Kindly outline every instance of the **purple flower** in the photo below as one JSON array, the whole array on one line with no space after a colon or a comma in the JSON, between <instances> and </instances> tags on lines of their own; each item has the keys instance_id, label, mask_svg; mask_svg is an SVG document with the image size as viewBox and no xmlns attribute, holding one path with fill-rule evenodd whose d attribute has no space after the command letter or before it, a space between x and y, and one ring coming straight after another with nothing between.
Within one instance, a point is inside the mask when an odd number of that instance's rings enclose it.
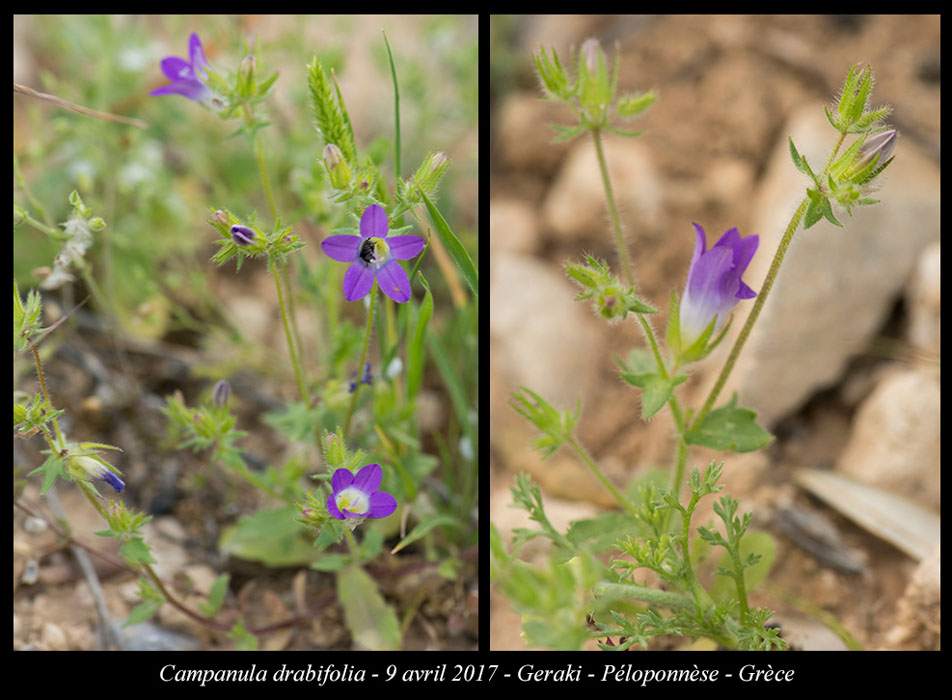
<instances>
[{"instance_id":1,"label":"purple flower","mask_svg":"<svg viewBox=\"0 0 952 700\"><path fill-rule=\"evenodd\" d=\"M409 279L404 269L397 261L410 259L420 253L424 246L424 241L420 236L404 235L387 238L388 230L388 220L384 209L378 205L371 205L365 209L360 221L360 236L346 235L334 235L323 240L321 245L324 252L334 260L352 263L344 276L343 289L347 301L353 301L363 298L371 290L375 278L384 294L399 303L407 302L411 296Z\"/></svg>"},{"instance_id":2,"label":"purple flower","mask_svg":"<svg viewBox=\"0 0 952 700\"><path fill-rule=\"evenodd\" d=\"M108 483L118 493L124 491L125 485L121 478L103 464L97 460L87 456L77 456L72 459L74 465L81 468L92 476Z\"/></svg>"},{"instance_id":3,"label":"purple flower","mask_svg":"<svg viewBox=\"0 0 952 700\"><path fill-rule=\"evenodd\" d=\"M349 469L343 468L337 469L332 476L332 493L328 496L326 505L329 512L333 517L340 520L362 518L383 518L393 513L397 506L396 500L391 494L378 490L382 479L382 469L377 463L364 466L355 476Z\"/></svg>"},{"instance_id":4,"label":"purple flower","mask_svg":"<svg viewBox=\"0 0 952 700\"><path fill-rule=\"evenodd\" d=\"M174 56L165 57L161 62L161 68L166 77L173 82L152 91L149 95L156 96L171 94L181 95L191 100L202 102L206 100L210 91L201 78L207 77L207 68L209 64L205 58L201 42L197 34L191 33L189 41L189 60Z\"/></svg>"},{"instance_id":5,"label":"purple flower","mask_svg":"<svg viewBox=\"0 0 952 700\"><path fill-rule=\"evenodd\" d=\"M240 246L246 246L250 245L254 242L256 234L251 228L241 225L233 225L230 230L230 232L235 243Z\"/></svg>"},{"instance_id":6,"label":"purple flower","mask_svg":"<svg viewBox=\"0 0 952 700\"><path fill-rule=\"evenodd\" d=\"M359 382L372 387L373 376L371 372L371 363L366 361L363 375ZM349 393L353 393L358 388L357 373L356 369L351 376L351 380L349 384Z\"/></svg>"},{"instance_id":7,"label":"purple flower","mask_svg":"<svg viewBox=\"0 0 952 700\"><path fill-rule=\"evenodd\" d=\"M741 238L736 226L727 231L710 250L706 250L706 236L702 227L694 223L696 231L696 244L689 271L685 291L680 303L679 316L682 348L690 348L716 316L715 331L722 326L730 310L741 300L755 297L756 293L741 279L758 247L759 239L757 235Z\"/></svg>"}]
</instances>

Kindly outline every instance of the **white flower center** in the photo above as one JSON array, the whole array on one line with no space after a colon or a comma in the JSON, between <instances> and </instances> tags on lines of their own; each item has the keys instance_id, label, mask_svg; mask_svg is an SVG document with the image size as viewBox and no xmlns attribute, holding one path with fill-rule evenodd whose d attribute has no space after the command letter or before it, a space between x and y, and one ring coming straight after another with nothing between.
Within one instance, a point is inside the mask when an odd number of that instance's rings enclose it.
<instances>
[{"instance_id":1,"label":"white flower center","mask_svg":"<svg viewBox=\"0 0 952 700\"><path fill-rule=\"evenodd\" d=\"M342 513L346 511L359 515L369 511L369 498L367 494L354 487L348 487L337 493L335 502L338 508Z\"/></svg>"}]
</instances>

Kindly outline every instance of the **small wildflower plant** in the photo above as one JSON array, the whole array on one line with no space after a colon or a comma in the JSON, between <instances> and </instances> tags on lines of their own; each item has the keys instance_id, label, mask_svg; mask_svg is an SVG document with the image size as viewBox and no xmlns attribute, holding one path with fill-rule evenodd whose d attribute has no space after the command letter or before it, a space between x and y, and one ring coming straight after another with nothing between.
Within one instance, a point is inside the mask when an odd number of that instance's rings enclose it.
<instances>
[{"instance_id":1,"label":"small wildflower plant","mask_svg":"<svg viewBox=\"0 0 952 700\"><path fill-rule=\"evenodd\" d=\"M446 123L433 105L426 60L401 71L403 50L378 34L388 64L384 76L346 73L347 80L380 81L376 94L392 93L392 110L358 120L383 133L359 133L347 107L340 57L350 38L299 56L300 41L280 41L265 50L255 40L233 36L229 25L189 17L199 28L168 19L175 31L162 38L135 24L120 33L79 18L53 18L49 26L135 66L104 88L103 105L134 104L149 118L149 131L134 120L65 123L57 132L73 134L73 148L95 165L75 176L80 186L49 214L27 173L49 193L41 162L14 168L19 188L15 209L19 282L14 282L16 376L35 375L39 388L15 391L15 435L30 444L45 441L18 483L20 496L32 481L44 496L66 486L79 488L107 525L95 534L118 540L123 563L139 577L139 600L125 624L142 623L167 605L209 630L219 646L254 650L272 630L320 624L300 614L263 622L246 613L223 572L196 601L158 574L148 535L150 516L131 506L170 461L185 465L180 491L201 494L203 504L227 503L232 514L216 540L221 554L270 566L307 568L308 585L333 590L348 631L335 644L345 648L398 650L429 592L422 590L410 606L392 588L409 557L455 592L476 575L478 274L470 249L477 236L454 222L451 181L458 133L475 127L475 31L463 18L446 18L437 28L461 39L456 46L438 49L459 58L454 110L459 119ZM145 454L66 434L84 427L65 420L48 373L50 339L69 338L74 320L68 315L46 328L42 309L56 291L71 309L88 303L127 369L129 335L145 345L181 330L202 335L208 354L177 376L160 401L165 433ZM216 299L210 281L228 276L275 310L280 330L266 348L249 341L243 322L228 317L241 300ZM401 75L408 75L410 95L427 103L401 128ZM41 234L45 257L25 268L24 228ZM282 60L305 68L294 86L269 67ZM249 444L260 430L272 452L262 457ZM451 408L424 416L419 406L435 401ZM292 97L279 114L273 100L279 89ZM130 412L150 414L152 405L142 400ZM131 396L148 395L154 390L126 387ZM68 64L89 62L78 54Z\"/></svg>"},{"instance_id":2,"label":"small wildflower plant","mask_svg":"<svg viewBox=\"0 0 952 700\"><path fill-rule=\"evenodd\" d=\"M618 360L621 379L640 395L642 420L669 407L675 424L675 452L669 475L647 477L624 490L611 483L575 432L582 405L562 410L526 386L512 394L511 406L540 432L533 445L545 458L566 447L589 469L619 506L617 511L573 523L565 533L555 528L546 515L540 487L524 474L517 475L512 490L513 505L526 511L536 527L516 529L511 544L491 525L490 579L523 617L523 636L531 646L573 650L593 641L603 650L617 651L650 644L662 634L705 639L731 650L774 650L788 648L767 609L752 606L749 595L768 575L775 546L769 535L751 530L752 514L738 512L738 502L718 484L731 459L687 470L690 445L732 452L749 452L765 447L774 438L756 422L756 413L737 405L737 395L716 407L722 388L762 308L795 232L825 218L839 226L833 207L849 213L852 207L876 203L867 197L894 156L897 133L882 123L889 108L871 109L872 70L868 67L850 69L837 103L825 112L838 137L823 169L815 170L790 142L793 165L808 178L804 198L791 219L764 280L750 281L747 270L754 256L770 253L759 249L759 237L731 228L714 241L700 224L686 218L683 232L676 232L693 251L682 293L671 292L667 331L661 339L647 319L658 310L638 294L635 267L623 238L600 136L605 130L632 138L640 133L617 129L613 121L637 115L656 101L653 92L616 97L618 57L612 67L595 40L583 42L570 71L555 52L543 49L532 58L546 99L567 103L578 123L556 126L559 141L590 134L598 158L621 274L616 276L606 263L591 256L564 264L565 273L583 290L577 299L592 303L598 316L613 324L632 317L644 333L647 349L635 349L627 360ZM682 406L677 388L689 380L690 366L705 357L723 340L733 315L747 318L706 402L696 409ZM525 542L540 536L551 541L554 551L547 567L532 567L518 557ZM717 527L695 523L699 501L716 496L713 512L721 520ZM713 583L701 573L705 563L718 559ZM644 572L650 571L659 585L645 585Z\"/></svg>"}]
</instances>

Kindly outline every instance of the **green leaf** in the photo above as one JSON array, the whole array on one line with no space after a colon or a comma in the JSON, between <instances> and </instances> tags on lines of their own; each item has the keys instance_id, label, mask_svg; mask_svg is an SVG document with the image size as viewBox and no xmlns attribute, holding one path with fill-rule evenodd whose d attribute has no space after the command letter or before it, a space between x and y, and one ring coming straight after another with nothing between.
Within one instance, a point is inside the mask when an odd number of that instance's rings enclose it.
<instances>
[{"instance_id":1,"label":"green leaf","mask_svg":"<svg viewBox=\"0 0 952 700\"><path fill-rule=\"evenodd\" d=\"M201 611L206 617L213 618L220 608L223 602L228 589L228 583L230 575L226 573L217 577L209 592L207 602L199 602L198 606Z\"/></svg>"},{"instance_id":2,"label":"green leaf","mask_svg":"<svg viewBox=\"0 0 952 700\"><path fill-rule=\"evenodd\" d=\"M349 566L339 571L337 577L338 597L343 608L346 624L352 635L355 645L366 649L387 651L398 650L401 645L401 635L399 622L393 609L386 603L373 580L361 567Z\"/></svg>"},{"instance_id":3,"label":"green leaf","mask_svg":"<svg viewBox=\"0 0 952 700\"><path fill-rule=\"evenodd\" d=\"M749 452L762 448L772 441L773 437L755 422L756 413L751 410L736 407L737 396L735 392L728 404L708 414L701 425L693 428L685 434L685 439L688 444L693 444L720 450L728 450L738 452Z\"/></svg>"},{"instance_id":4,"label":"green leaf","mask_svg":"<svg viewBox=\"0 0 952 700\"><path fill-rule=\"evenodd\" d=\"M823 217L823 209L822 205L827 200L816 190L809 189L807 191L810 202L804 216L804 230L809 229Z\"/></svg>"},{"instance_id":5,"label":"green leaf","mask_svg":"<svg viewBox=\"0 0 952 700\"><path fill-rule=\"evenodd\" d=\"M806 172L801 161L801 158L791 138L788 137L790 154L794 164L797 169L802 173Z\"/></svg>"},{"instance_id":6,"label":"green leaf","mask_svg":"<svg viewBox=\"0 0 952 700\"><path fill-rule=\"evenodd\" d=\"M659 411L668 401L675 387L688 379L687 375L678 375L666 378L657 373L635 374L623 371L621 375L622 379L632 385L642 388L642 414L645 419L649 418Z\"/></svg>"},{"instance_id":7,"label":"green leaf","mask_svg":"<svg viewBox=\"0 0 952 700\"><path fill-rule=\"evenodd\" d=\"M458 528L463 526L457 517L446 515L437 515L422 521L404 538L391 550L391 554L395 553L423 537L434 528L441 525L453 526Z\"/></svg>"},{"instance_id":8,"label":"green leaf","mask_svg":"<svg viewBox=\"0 0 952 700\"><path fill-rule=\"evenodd\" d=\"M57 455L50 455L41 466L28 473L32 475L40 472L44 473L44 480L41 489L41 494L45 494L53 484L58 477L68 478L65 469L65 460L61 457Z\"/></svg>"},{"instance_id":9,"label":"green leaf","mask_svg":"<svg viewBox=\"0 0 952 700\"><path fill-rule=\"evenodd\" d=\"M151 555L150 549L143 539L138 537L134 537L125 542L120 548L120 556L133 567L137 567L141 563L155 564L156 561Z\"/></svg>"},{"instance_id":10,"label":"green leaf","mask_svg":"<svg viewBox=\"0 0 952 700\"><path fill-rule=\"evenodd\" d=\"M629 514L615 511L601 514L591 519L580 520L572 522L566 534L567 539L583 550L595 553L613 549L617 540L623 540L629 536L640 536L645 530L643 522Z\"/></svg>"},{"instance_id":11,"label":"green leaf","mask_svg":"<svg viewBox=\"0 0 952 700\"><path fill-rule=\"evenodd\" d=\"M272 567L307 565L323 555L309 544L308 538L302 537L306 532L305 527L294 519L298 513L297 507L292 504L275 510L260 511L251 516L241 518L237 524L225 530L220 539L219 545L222 551L236 557L252 561L258 561Z\"/></svg>"},{"instance_id":12,"label":"green leaf","mask_svg":"<svg viewBox=\"0 0 952 700\"><path fill-rule=\"evenodd\" d=\"M395 128L394 151L394 167L395 173L399 178L401 171L401 131L400 127L399 90L395 66L389 42L384 31L383 38L385 43L391 74L394 92L394 116Z\"/></svg>"},{"instance_id":13,"label":"green leaf","mask_svg":"<svg viewBox=\"0 0 952 700\"><path fill-rule=\"evenodd\" d=\"M777 543L773 536L766 532L758 531L750 531L741 539L739 551L741 561L745 561L751 554L758 554L762 557L754 564L744 569L745 586L748 594L760 586L766 578L776 557ZM719 576L715 580L710 590L711 597L716 600L723 600L736 596L736 585L733 579L727 576ZM729 552L724 552L719 565L727 569L732 569Z\"/></svg>"},{"instance_id":14,"label":"green leaf","mask_svg":"<svg viewBox=\"0 0 952 700\"><path fill-rule=\"evenodd\" d=\"M146 600L139 604L130 612L129 616L122 627L126 627L141 623L155 615L164 603L164 598Z\"/></svg>"},{"instance_id":15,"label":"green leaf","mask_svg":"<svg viewBox=\"0 0 952 700\"><path fill-rule=\"evenodd\" d=\"M342 569L351 563L353 559L352 555L336 553L327 553L319 560L311 564L311 568L320 571L330 572Z\"/></svg>"},{"instance_id":16,"label":"green leaf","mask_svg":"<svg viewBox=\"0 0 952 700\"><path fill-rule=\"evenodd\" d=\"M239 619L228 633L228 637L235 640L235 649L238 651L254 651L258 649L258 642L256 637L245 628L243 620Z\"/></svg>"},{"instance_id":17,"label":"green leaf","mask_svg":"<svg viewBox=\"0 0 952 700\"><path fill-rule=\"evenodd\" d=\"M573 126L565 126L553 124L550 124L551 128L559 132L559 135L553 139L553 143L565 142L575 138L586 131L585 127L579 125Z\"/></svg>"},{"instance_id":18,"label":"green leaf","mask_svg":"<svg viewBox=\"0 0 952 700\"><path fill-rule=\"evenodd\" d=\"M420 304L413 331L412 337L407 347L407 396L408 402L413 402L419 393L421 387L425 360L424 342L427 325L432 315L434 303L430 288L422 273L418 273L421 285L425 292L423 300Z\"/></svg>"},{"instance_id":19,"label":"green leaf","mask_svg":"<svg viewBox=\"0 0 952 700\"><path fill-rule=\"evenodd\" d=\"M444 218L425 193L421 191L421 195L427 208L428 213L440 237L457 267L477 298L478 298L478 273L468 252L450 228Z\"/></svg>"},{"instance_id":20,"label":"green leaf","mask_svg":"<svg viewBox=\"0 0 952 700\"><path fill-rule=\"evenodd\" d=\"M620 136L628 138L634 138L640 136L643 132L643 130L629 131L619 129L609 124L606 129Z\"/></svg>"}]
</instances>

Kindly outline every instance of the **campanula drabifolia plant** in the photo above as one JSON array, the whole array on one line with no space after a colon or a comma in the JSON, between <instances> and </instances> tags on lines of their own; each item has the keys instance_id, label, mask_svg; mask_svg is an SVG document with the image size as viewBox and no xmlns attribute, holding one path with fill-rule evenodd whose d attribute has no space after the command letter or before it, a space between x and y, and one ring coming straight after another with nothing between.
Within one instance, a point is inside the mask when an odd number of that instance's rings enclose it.
<instances>
[{"instance_id":1,"label":"campanula drabifolia plant","mask_svg":"<svg viewBox=\"0 0 952 700\"><path fill-rule=\"evenodd\" d=\"M237 120L245 145L221 132L218 151L247 157L257 171L255 188L239 193L212 187L203 212L191 212L218 234L213 262L243 276L257 264L273 279L273 298L281 323L282 358L269 349L271 376L286 371L296 387L296 397L261 417L280 443L310 444L313 451L296 448L286 462L257 466L244 445L248 434L239 410L244 400L242 386L216 372L201 398L188 401L180 390L167 397L164 408L170 439L177 447L194 450L209 471L215 469L258 494L259 506L223 534L220 546L231 554L275 566L308 566L332 578L353 647L398 650L417 609L397 609L379 580L380 563L368 571L367 563L381 558L387 538L394 557L405 556L414 543L425 543L428 566L450 581L459 577L465 559L474 558L476 487L475 377L478 274L470 254L437 203L437 190L453 164L446 143L420 151L425 137L400 131L398 66L386 36L380 38L389 59L389 79L381 88L394 90L393 136L363 147L367 137L355 132L334 68L317 56L307 65L303 121L310 123L308 177L298 179L295 190L275 186L274 171L284 167L269 115L279 76L259 47L247 44L235 58L220 50L224 38L189 31L179 54L162 57L152 69L169 81L144 93L156 102L178 98L185 126L203 110L223 121ZM133 487L108 457L112 444L70 441L60 426L61 411L46 386L38 344L51 331L40 326L41 296L33 289L25 297L15 284L15 352L31 354L42 388L36 395L15 397L15 429L20 437L45 436L49 459L32 473L42 477L44 494L59 478L76 483L109 526L99 534L119 539L124 563L139 575L140 602L126 623L143 622L168 603L211 630L228 635L237 648L256 648L260 633L228 599L228 574L220 576L197 609L193 609L153 570L154 556L140 529L150 518L99 492L128 498ZM106 224L73 193L71 219L59 229L34 216L29 207L15 206L15 225L25 223L61 243L62 249L43 276L44 290L82 279L100 309L112 309L88 261ZM444 386L455 407L439 427L422 427L417 408L425 375L429 386ZM303 313L314 317L321 332L317 348L305 342L298 320ZM309 225L327 227L320 249L311 248L300 231ZM416 170L405 170L402 144L412 140L421 160ZM447 288L453 289L451 305L441 303ZM180 168L191 168L186 151ZM424 436L437 453L424 449Z\"/></svg>"},{"instance_id":2,"label":"campanula drabifolia plant","mask_svg":"<svg viewBox=\"0 0 952 700\"><path fill-rule=\"evenodd\" d=\"M668 407L675 425L675 452L666 484L645 478L637 491L620 489L608 479L574 431L582 409L559 410L527 386L512 394L511 406L542 433L533 444L545 458L565 446L593 473L617 503L620 511L573 523L566 533L558 531L546 516L540 488L525 475L517 475L512 493L515 506L526 510L537 529L516 529L511 551L494 525L491 529L491 578L523 617L523 637L533 646L575 650L592 639L604 650L625 650L636 644L647 647L659 634L706 638L727 649L769 650L787 648L767 609L751 606L748 595L768 574L772 549L770 536L750 530L752 515L738 513L738 500L726 494L713 505L721 527L711 528L693 522L699 501L723 490L718 479L730 467L730 458L685 473L691 444L735 453L759 450L774 438L756 422L756 413L737 405L737 395L715 408L722 388L768 296L793 235L823 218L840 225L835 213L876 202L866 196L876 188L876 178L891 162L897 134L882 123L889 108L871 109L872 69L851 67L836 105L825 112L838 135L827 162L817 171L789 144L794 166L808 178L805 196L789 223L765 280L750 280L746 270L754 256L770 253L759 249L759 237L730 228L710 246L708 232L685 213L684 246L691 246L690 225L694 228L693 253L681 296L671 293L666 334L659 338L647 318L657 309L638 295L636 267L651 261L632 260L621 229L601 136L606 130L629 138L641 134L616 128L612 121L633 117L656 102L654 92L616 97L618 59L610 66L597 41L589 39L578 50L572 71L563 66L556 52L543 49L532 58L546 98L569 105L578 123L556 126L561 141L589 134L598 159L621 275L617 277L606 263L593 257L565 263L565 274L583 289L577 299L590 301L600 317L615 324L633 315L648 345L619 362L621 379L640 394L643 420ZM715 384L703 404L695 409L682 406L677 388L690 379L687 370L722 341L733 316L747 317ZM518 557L523 544L536 536L550 539L555 549L548 568L530 567ZM702 581L698 565L719 552L721 556L713 583ZM640 584L644 570L653 571L662 587ZM594 555L607 551L613 556L606 563ZM848 136L855 139L841 151Z\"/></svg>"}]
</instances>

